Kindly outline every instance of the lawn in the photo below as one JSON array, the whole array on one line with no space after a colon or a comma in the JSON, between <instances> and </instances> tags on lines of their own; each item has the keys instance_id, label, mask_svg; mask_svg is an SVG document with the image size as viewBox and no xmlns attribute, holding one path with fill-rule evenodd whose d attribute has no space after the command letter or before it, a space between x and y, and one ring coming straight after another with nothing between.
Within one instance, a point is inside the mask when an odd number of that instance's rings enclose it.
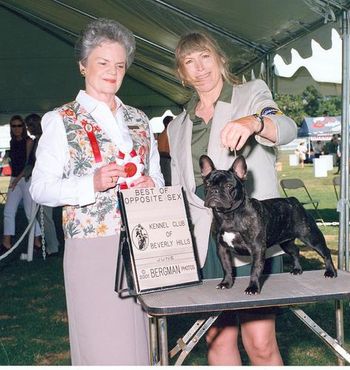
<instances>
[{"instance_id":1,"label":"lawn","mask_svg":"<svg viewBox=\"0 0 350 370\"><path fill-rule=\"evenodd\" d=\"M62 271L62 248L59 256L46 259L36 258L30 263L19 260L18 255L5 262L0 262L0 365L70 365L69 344ZM327 346L287 309L283 309L277 320L277 335L283 359L286 365L301 366L326 366L337 365L337 358ZM312 165L306 165L304 169L288 166L288 153L282 152L280 156L283 170L278 172L280 178L301 177L313 196L320 200L320 212L326 222L338 222L338 214L336 210L336 200L332 183L333 172L331 170L327 178L314 178ZM323 303L305 305L300 307L329 334L335 338L334 300ZM194 316L171 317L168 321L169 348L175 344L176 340L192 325ZM207 365L205 341L203 339L185 361L185 365ZM338 226L320 226L332 251L333 259L337 262ZM316 253L302 247L302 265L305 270L322 268L322 262ZM350 329L349 320L350 314L349 301L345 301L344 308L346 349L350 352ZM25 226L25 220L22 209L17 215L18 235ZM6 189L6 178L0 178L0 190ZM242 348L243 364L249 364ZM287 272L291 261L285 258ZM57 222L60 215L56 212ZM20 248L25 249L25 242ZM2 230L2 218L0 224Z\"/></svg>"}]
</instances>

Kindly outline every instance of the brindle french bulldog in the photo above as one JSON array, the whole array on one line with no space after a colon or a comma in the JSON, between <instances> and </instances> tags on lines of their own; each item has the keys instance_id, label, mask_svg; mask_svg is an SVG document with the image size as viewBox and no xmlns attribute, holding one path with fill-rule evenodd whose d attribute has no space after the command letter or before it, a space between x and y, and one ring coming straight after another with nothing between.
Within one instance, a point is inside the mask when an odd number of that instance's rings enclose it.
<instances>
[{"instance_id":1,"label":"brindle french bulldog","mask_svg":"<svg viewBox=\"0 0 350 370\"><path fill-rule=\"evenodd\" d=\"M302 269L299 258L299 249L294 242L297 237L307 246L313 248L324 260L326 270L323 276L332 278L338 276L332 261L330 251L327 246L323 235L317 226L315 221L306 211L299 201L295 197L269 199L260 201L256 199L248 197L245 188L245 180L247 172L246 162L244 156L238 156L229 170L216 170L212 161L208 156L202 155L199 160L205 188L205 206L212 208L217 235L218 255L221 261L224 272L224 278L216 288L231 288L233 284L232 269L232 257L230 249L239 254L251 256L251 271L249 284L245 291L246 294L259 294L261 289L260 280L264 267L266 249L278 243L283 251L293 258L292 274L302 274Z\"/></svg>"}]
</instances>

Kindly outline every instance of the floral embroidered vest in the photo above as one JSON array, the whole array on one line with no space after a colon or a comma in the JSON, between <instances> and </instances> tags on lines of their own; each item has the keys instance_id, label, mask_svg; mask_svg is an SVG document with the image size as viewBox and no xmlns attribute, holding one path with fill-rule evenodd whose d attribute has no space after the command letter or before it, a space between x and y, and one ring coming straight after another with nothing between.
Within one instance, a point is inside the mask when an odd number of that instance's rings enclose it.
<instances>
[{"instance_id":1,"label":"floral embroidered vest","mask_svg":"<svg viewBox=\"0 0 350 370\"><path fill-rule=\"evenodd\" d=\"M62 117L66 132L69 148L70 160L64 171L64 177L91 175L98 168L111 162L115 162L118 149L108 136L78 102L74 101L57 109ZM90 238L114 235L120 228L121 222L117 196L117 187L101 192L97 192L95 203L84 206L64 206L62 215L63 229L66 238ZM147 117L143 112L129 106L123 106L124 121L128 126L134 149L144 163L144 174L148 174L149 167L150 133ZM103 161L96 164L92 147L85 129L86 125L90 125L88 129L92 127Z\"/></svg>"}]
</instances>

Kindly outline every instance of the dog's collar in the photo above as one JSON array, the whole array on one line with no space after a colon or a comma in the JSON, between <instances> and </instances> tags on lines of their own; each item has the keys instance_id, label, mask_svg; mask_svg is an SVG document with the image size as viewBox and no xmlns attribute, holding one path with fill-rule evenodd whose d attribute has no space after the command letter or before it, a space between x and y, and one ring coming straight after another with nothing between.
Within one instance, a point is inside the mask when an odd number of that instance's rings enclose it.
<instances>
[{"instance_id":1,"label":"dog's collar","mask_svg":"<svg viewBox=\"0 0 350 370\"><path fill-rule=\"evenodd\" d=\"M231 208L227 210L220 210L220 212L218 208L217 208L220 213L227 214L232 212L236 210L241 207L244 202L245 202L246 198L246 194L244 192L243 198L242 198L240 203L234 207Z\"/></svg>"}]
</instances>

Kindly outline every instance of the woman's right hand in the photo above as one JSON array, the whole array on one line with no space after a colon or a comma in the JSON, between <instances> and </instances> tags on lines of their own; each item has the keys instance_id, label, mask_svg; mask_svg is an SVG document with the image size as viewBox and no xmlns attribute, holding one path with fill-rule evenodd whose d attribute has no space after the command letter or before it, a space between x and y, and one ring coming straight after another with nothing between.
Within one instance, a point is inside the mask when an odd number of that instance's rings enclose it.
<instances>
[{"instance_id":1,"label":"woman's right hand","mask_svg":"<svg viewBox=\"0 0 350 370\"><path fill-rule=\"evenodd\" d=\"M107 190L116 186L119 177L126 177L127 173L124 170L124 166L117 165L115 162L101 167L95 171L94 176L94 192L101 192Z\"/></svg>"},{"instance_id":2,"label":"woman's right hand","mask_svg":"<svg viewBox=\"0 0 350 370\"><path fill-rule=\"evenodd\" d=\"M16 177L11 183L10 181L9 188L10 189L13 191L18 183L20 179L19 179Z\"/></svg>"}]
</instances>

